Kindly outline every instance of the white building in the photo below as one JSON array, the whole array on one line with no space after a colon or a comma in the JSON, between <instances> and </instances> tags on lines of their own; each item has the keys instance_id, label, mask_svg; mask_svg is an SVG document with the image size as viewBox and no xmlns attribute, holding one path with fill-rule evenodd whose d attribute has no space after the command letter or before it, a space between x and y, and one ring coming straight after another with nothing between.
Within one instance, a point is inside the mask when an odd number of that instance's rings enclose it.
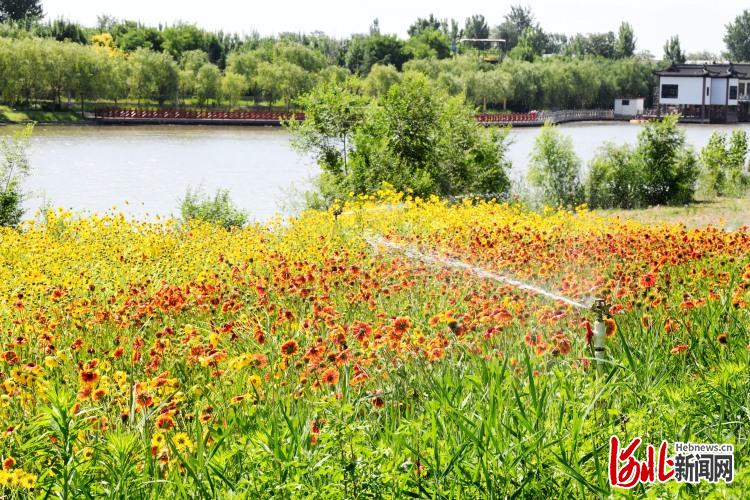
<instances>
[{"instance_id":1,"label":"white building","mask_svg":"<svg viewBox=\"0 0 750 500\"><path fill-rule=\"evenodd\" d=\"M660 78L656 96L659 113L680 112L685 118L705 122L736 122L740 119L745 121L748 115L747 111L748 97L750 93L750 65L730 63L726 64L689 64L673 65L665 70L654 72Z\"/></svg>"},{"instance_id":2,"label":"white building","mask_svg":"<svg viewBox=\"0 0 750 500\"><path fill-rule=\"evenodd\" d=\"M619 98L615 99L614 110L615 117L631 118L643 115L645 108L645 97L636 97L634 98Z\"/></svg>"}]
</instances>

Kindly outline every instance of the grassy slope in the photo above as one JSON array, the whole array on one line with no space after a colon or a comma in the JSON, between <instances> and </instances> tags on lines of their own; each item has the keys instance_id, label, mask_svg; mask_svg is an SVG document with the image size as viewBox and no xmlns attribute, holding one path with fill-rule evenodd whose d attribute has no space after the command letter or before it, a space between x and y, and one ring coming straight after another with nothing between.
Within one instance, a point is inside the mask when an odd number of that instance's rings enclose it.
<instances>
[{"instance_id":1,"label":"grassy slope","mask_svg":"<svg viewBox=\"0 0 750 500\"><path fill-rule=\"evenodd\" d=\"M665 222L685 224L689 228L703 227L710 225L723 227L729 230L733 230L744 225L750 225L750 195L740 199L724 198L706 201L699 201L690 205L675 207L662 206L636 210L612 210L600 211L604 214L614 215L627 220L633 220L645 223L652 223Z\"/></svg>"},{"instance_id":2,"label":"grassy slope","mask_svg":"<svg viewBox=\"0 0 750 500\"><path fill-rule=\"evenodd\" d=\"M35 122L45 123L46 122L76 122L81 120L81 116L77 113L70 111L61 111L57 112L45 111L25 111L15 110L7 106L0 106L0 122L16 123Z\"/></svg>"}]
</instances>

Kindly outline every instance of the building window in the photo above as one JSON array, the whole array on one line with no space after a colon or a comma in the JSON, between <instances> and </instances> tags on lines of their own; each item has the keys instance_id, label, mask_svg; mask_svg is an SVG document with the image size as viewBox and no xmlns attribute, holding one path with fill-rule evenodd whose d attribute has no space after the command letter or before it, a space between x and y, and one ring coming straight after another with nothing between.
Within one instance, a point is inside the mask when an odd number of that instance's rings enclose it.
<instances>
[{"instance_id":1,"label":"building window","mask_svg":"<svg viewBox=\"0 0 750 500\"><path fill-rule=\"evenodd\" d=\"M710 94L710 87L706 87L706 96L708 97Z\"/></svg>"},{"instance_id":2,"label":"building window","mask_svg":"<svg viewBox=\"0 0 750 500\"><path fill-rule=\"evenodd\" d=\"M629 106L630 104L630 100L628 99L623 99L621 103L623 107L624 106Z\"/></svg>"},{"instance_id":3,"label":"building window","mask_svg":"<svg viewBox=\"0 0 750 500\"><path fill-rule=\"evenodd\" d=\"M661 98L668 98L673 99L678 97L678 84L664 84L661 88Z\"/></svg>"},{"instance_id":4,"label":"building window","mask_svg":"<svg viewBox=\"0 0 750 500\"><path fill-rule=\"evenodd\" d=\"M746 92L746 86L745 82L741 82L740 84L739 82L739 94L740 96L744 96Z\"/></svg>"},{"instance_id":5,"label":"building window","mask_svg":"<svg viewBox=\"0 0 750 500\"><path fill-rule=\"evenodd\" d=\"M730 86L729 89L729 99L731 100L735 100L737 99L738 91L738 87L736 86Z\"/></svg>"}]
</instances>

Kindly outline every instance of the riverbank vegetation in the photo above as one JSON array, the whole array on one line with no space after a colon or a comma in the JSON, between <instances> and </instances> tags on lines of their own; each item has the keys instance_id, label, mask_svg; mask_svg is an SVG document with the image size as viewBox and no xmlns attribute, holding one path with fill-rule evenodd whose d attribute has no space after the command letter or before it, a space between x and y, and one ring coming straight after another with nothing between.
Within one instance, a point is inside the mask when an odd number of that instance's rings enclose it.
<instances>
[{"instance_id":1,"label":"riverbank vegetation","mask_svg":"<svg viewBox=\"0 0 750 500\"><path fill-rule=\"evenodd\" d=\"M60 19L44 22L29 18L10 17L0 25L0 101L31 110L85 109L93 104L230 106L253 105L295 107L297 98L322 81L342 81L352 76L362 80L369 96L380 97L407 71L419 71L441 85L450 95L464 95L469 103L482 109L523 111L556 108L610 108L616 96L644 96L650 100L654 79L652 71L660 64L652 54L636 51L636 38L631 26L624 22L617 32L569 35L545 32L528 8L513 6L499 25L492 27L481 14L461 22L430 17L417 19L410 28L408 40L382 33L376 20L368 33L337 40L322 33L300 34L284 33L271 37L210 32L186 22L157 27L102 16L95 27L86 27ZM506 39L501 53L496 46L461 43L462 38L486 38L492 36Z\"/></svg>"}]
</instances>

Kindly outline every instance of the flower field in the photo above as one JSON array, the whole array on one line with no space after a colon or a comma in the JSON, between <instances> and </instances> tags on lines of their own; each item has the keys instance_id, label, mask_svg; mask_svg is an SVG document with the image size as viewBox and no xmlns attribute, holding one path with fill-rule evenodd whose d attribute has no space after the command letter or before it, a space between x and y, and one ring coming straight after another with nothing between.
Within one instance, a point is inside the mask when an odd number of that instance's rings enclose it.
<instances>
[{"instance_id":1,"label":"flower field","mask_svg":"<svg viewBox=\"0 0 750 500\"><path fill-rule=\"evenodd\" d=\"M69 497L405 498L591 497L617 495L607 482L608 442L613 433L622 441L730 443L735 445L735 482L637 486L635 495L739 498L750 486L748 438L750 423L750 231L637 224L581 210L537 213L495 202L461 203L411 200L385 193L329 212L307 212L292 220L231 231L209 225L178 226L174 221L135 222L118 215L76 218L59 210L19 230L0 228L0 325L3 343L0 364L0 486L4 498L51 495ZM597 367L589 343L594 316L587 306L603 297L609 311L605 362ZM497 276L523 281L569 299L567 303L519 288Z\"/></svg>"}]
</instances>

